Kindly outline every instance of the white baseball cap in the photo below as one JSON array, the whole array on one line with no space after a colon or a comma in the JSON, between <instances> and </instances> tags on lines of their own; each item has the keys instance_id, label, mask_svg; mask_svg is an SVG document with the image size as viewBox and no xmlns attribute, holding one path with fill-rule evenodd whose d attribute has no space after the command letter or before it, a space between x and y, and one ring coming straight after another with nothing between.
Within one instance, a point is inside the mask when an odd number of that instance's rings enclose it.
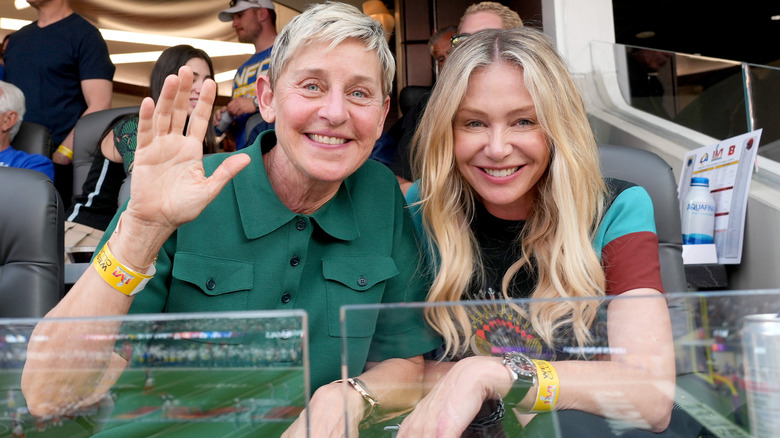
<instances>
[{"instance_id":1,"label":"white baseball cap","mask_svg":"<svg viewBox=\"0 0 780 438\"><path fill-rule=\"evenodd\" d=\"M270 0L230 0L230 8L223 10L218 13L219 21L228 22L232 21L232 15L236 13L244 11L251 8L264 8L274 10L274 3Z\"/></svg>"}]
</instances>

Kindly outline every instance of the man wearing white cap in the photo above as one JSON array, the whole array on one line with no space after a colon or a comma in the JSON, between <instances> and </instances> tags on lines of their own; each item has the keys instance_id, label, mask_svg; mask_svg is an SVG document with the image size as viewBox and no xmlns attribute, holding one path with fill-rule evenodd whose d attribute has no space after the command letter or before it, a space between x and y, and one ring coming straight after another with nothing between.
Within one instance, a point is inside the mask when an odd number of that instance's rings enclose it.
<instances>
[{"instance_id":1,"label":"man wearing white cap","mask_svg":"<svg viewBox=\"0 0 780 438\"><path fill-rule=\"evenodd\" d=\"M253 56L238 68L233 84L232 99L225 108L218 112L218 118L226 110L233 120L230 130L235 139L237 149L245 148L245 127L247 119L258 111L256 100L255 84L258 74L265 72L269 65L269 58L273 44L277 34L276 27L276 16L273 2L269 0L230 0L230 8L218 12L218 18L224 22L231 22L239 41L254 44L256 52Z\"/></svg>"}]
</instances>

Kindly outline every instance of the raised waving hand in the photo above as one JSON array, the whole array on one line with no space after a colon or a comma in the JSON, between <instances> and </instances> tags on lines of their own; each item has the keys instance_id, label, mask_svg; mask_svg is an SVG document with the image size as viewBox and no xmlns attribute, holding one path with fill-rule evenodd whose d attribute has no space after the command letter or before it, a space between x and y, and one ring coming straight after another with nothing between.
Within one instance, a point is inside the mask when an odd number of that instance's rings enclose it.
<instances>
[{"instance_id":1,"label":"raised waving hand","mask_svg":"<svg viewBox=\"0 0 780 438\"><path fill-rule=\"evenodd\" d=\"M144 99L140 110L136 153L131 188L131 199L126 212L136 220L150 226L173 230L179 226L196 218L230 180L250 162L249 155L238 154L228 158L208 177L204 174L202 146L205 133L211 126L211 109L216 93L216 84L210 79L204 83L198 102L187 124L187 110L190 105L192 70L185 66L180 68L178 76L171 75L166 79L156 106L151 98Z\"/></svg>"}]
</instances>

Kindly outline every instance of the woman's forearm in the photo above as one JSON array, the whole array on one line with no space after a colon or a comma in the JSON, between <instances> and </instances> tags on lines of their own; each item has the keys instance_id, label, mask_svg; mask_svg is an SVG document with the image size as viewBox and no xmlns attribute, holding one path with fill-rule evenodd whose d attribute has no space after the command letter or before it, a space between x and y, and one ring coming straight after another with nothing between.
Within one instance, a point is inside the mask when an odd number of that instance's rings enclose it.
<instances>
[{"instance_id":1,"label":"woman's forearm","mask_svg":"<svg viewBox=\"0 0 780 438\"><path fill-rule=\"evenodd\" d=\"M127 314L133 299L114 288L90 265L64 298L35 327L28 346L27 360L23 371L21 386L31 412L37 415L60 414L92 402L106 390L106 371L111 367L123 367L122 358L113 353L115 336L121 324L118 320L72 320L71 318L91 318L105 316L121 316ZM142 233L128 220L128 227L112 235L108 243L117 260L132 269L146 271L151 263L148 248L136 249L133 244L140 245L140 240L121 236L135 231ZM148 262L146 269L135 265Z\"/></svg>"},{"instance_id":2,"label":"woman's forearm","mask_svg":"<svg viewBox=\"0 0 780 438\"><path fill-rule=\"evenodd\" d=\"M364 373L359 377L376 396L380 403L378 415L391 417L412 409L423 396L423 383L425 368L425 362L421 355L407 359L389 359L382 362L368 364Z\"/></svg>"},{"instance_id":3,"label":"woman's forearm","mask_svg":"<svg viewBox=\"0 0 780 438\"><path fill-rule=\"evenodd\" d=\"M674 380L667 376L649 373L645 368L634 367L620 362L576 361L554 362L560 381L560 390L556 410L575 409L612 419L624 421L634 427L659 432L665 429L668 424L674 397Z\"/></svg>"}]
</instances>

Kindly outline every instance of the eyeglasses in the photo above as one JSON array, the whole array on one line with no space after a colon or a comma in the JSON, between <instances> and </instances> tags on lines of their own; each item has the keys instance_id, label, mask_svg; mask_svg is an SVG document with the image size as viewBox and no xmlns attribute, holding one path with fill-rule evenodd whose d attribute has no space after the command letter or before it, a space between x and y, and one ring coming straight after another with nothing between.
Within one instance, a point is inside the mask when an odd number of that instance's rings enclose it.
<instances>
[{"instance_id":1,"label":"eyeglasses","mask_svg":"<svg viewBox=\"0 0 780 438\"><path fill-rule=\"evenodd\" d=\"M462 34L457 34L452 37L451 37L450 41L453 48L455 48L462 44L471 34L467 33L460 33Z\"/></svg>"}]
</instances>

